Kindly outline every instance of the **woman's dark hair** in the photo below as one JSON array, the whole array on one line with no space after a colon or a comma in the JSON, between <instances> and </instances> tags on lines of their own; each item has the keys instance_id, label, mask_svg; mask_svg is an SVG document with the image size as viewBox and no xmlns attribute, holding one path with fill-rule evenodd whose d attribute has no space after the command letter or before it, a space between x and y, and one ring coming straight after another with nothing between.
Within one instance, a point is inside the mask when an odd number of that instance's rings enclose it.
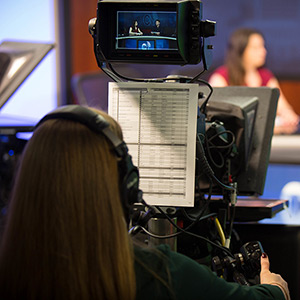
<instances>
[{"instance_id":1,"label":"woman's dark hair","mask_svg":"<svg viewBox=\"0 0 300 300\"><path fill-rule=\"evenodd\" d=\"M80 123L67 120L58 119L46 121L36 129L32 137L26 145L16 179L8 209L7 220L1 241L0 256L0 299L122 299L131 300L135 298L136 290L133 247L128 236L119 190L119 178L117 158L105 136L95 132ZM99 112L110 124L110 129L122 139L121 130L117 122L103 112Z\"/></svg>"},{"instance_id":2,"label":"woman's dark hair","mask_svg":"<svg viewBox=\"0 0 300 300\"><path fill-rule=\"evenodd\" d=\"M227 49L225 64L227 68L228 72L229 85L244 85L245 70L243 64L243 55L246 48L248 44L250 36L254 34L258 34L263 36L261 32L255 29L249 28L240 28L232 33L230 37Z\"/></svg>"},{"instance_id":3,"label":"woman's dark hair","mask_svg":"<svg viewBox=\"0 0 300 300\"><path fill-rule=\"evenodd\" d=\"M132 29L136 29L138 26L138 21L136 20L134 20L132 24ZM137 23L137 24L136 25L136 23Z\"/></svg>"}]
</instances>

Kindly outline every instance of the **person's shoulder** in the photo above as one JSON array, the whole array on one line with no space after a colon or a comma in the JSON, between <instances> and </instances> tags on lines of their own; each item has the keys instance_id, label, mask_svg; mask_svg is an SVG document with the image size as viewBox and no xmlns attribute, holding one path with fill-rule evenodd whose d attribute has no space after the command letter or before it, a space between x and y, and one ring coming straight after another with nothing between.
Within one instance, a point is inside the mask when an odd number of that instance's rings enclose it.
<instances>
[{"instance_id":1,"label":"person's shoulder","mask_svg":"<svg viewBox=\"0 0 300 300\"><path fill-rule=\"evenodd\" d=\"M149 248L145 247L135 247L135 255L140 258L147 261L151 261L156 260L160 261L161 260L168 261L173 258L175 252L172 251L169 245L165 244L161 244L161 245L154 247Z\"/></svg>"},{"instance_id":2,"label":"person's shoulder","mask_svg":"<svg viewBox=\"0 0 300 300\"><path fill-rule=\"evenodd\" d=\"M171 250L169 246L165 245L159 245L156 249L163 254L166 259L168 271L170 275L173 290L178 299L200 299L200 297L204 296L204 299L210 295L211 289L214 282L217 277L209 268L208 266L199 263L193 259L185 255Z\"/></svg>"},{"instance_id":3,"label":"person's shoulder","mask_svg":"<svg viewBox=\"0 0 300 300\"><path fill-rule=\"evenodd\" d=\"M257 70L262 74L265 74L274 76L272 71L269 69L265 67L262 67Z\"/></svg>"},{"instance_id":4,"label":"person's shoulder","mask_svg":"<svg viewBox=\"0 0 300 300\"><path fill-rule=\"evenodd\" d=\"M213 86L227 86L229 83L228 68L224 65L221 66L217 67L211 74L209 78L209 83Z\"/></svg>"},{"instance_id":5,"label":"person's shoulder","mask_svg":"<svg viewBox=\"0 0 300 300\"><path fill-rule=\"evenodd\" d=\"M163 256L167 259L170 272L174 274L180 274L184 276L188 275L188 277L193 274L198 276L201 277L206 277L212 275L213 275L209 268L206 266L202 264L200 264L191 258L185 255L171 250L169 246L165 244L158 246L156 249L163 254Z\"/></svg>"},{"instance_id":6,"label":"person's shoulder","mask_svg":"<svg viewBox=\"0 0 300 300\"><path fill-rule=\"evenodd\" d=\"M217 74L224 76L222 77L227 77L228 71L227 67L224 65L222 65L218 67L212 72L212 75Z\"/></svg>"},{"instance_id":7,"label":"person's shoulder","mask_svg":"<svg viewBox=\"0 0 300 300\"><path fill-rule=\"evenodd\" d=\"M207 271L206 267L201 265L192 259L185 255L171 250L170 246L166 244L162 244L158 246L153 248L141 248L139 247L135 248L135 255L141 259L145 261L160 262L165 261L163 262L167 264L171 271L176 272L180 272L184 269L193 269L197 272Z\"/></svg>"},{"instance_id":8,"label":"person's shoulder","mask_svg":"<svg viewBox=\"0 0 300 300\"><path fill-rule=\"evenodd\" d=\"M271 70L267 69L269 68L261 67L263 68L259 68L258 71L262 79L262 86L266 86L270 79L274 78L274 75Z\"/></svg>"},{"instance_id":9,"label":"person's shoulder","mask_svg":"<svg viewBox=\"0 0 300 300\"><path fill-rule=\"evenodd\" d=\"M146 263L146 264L150 263L151 267L151 268L160 267L162 263L167 263L167 261L169 261L171 254L172 251L168 245L159 245L161 246L151 247L135 246L134 249L135 256L137 259L142 261Z\"/></svg>"}]
</instances>

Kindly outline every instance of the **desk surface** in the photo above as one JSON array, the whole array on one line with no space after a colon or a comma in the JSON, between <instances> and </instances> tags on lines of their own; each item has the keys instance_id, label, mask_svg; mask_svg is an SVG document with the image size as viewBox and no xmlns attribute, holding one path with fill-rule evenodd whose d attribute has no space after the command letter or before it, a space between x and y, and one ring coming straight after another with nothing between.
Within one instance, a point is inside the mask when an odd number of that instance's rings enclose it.
<instances>
[{"instance_id":1,"label":"desk surface","mask_svg":"<svg viewBox=\"0 0 300 300\"><path fill-rule=\"evenodd\" d=\"M270 163L289 164L300 164L300 135L274 135L272 139L272 143L270 157Z\"/></svg>"}]
</instances>

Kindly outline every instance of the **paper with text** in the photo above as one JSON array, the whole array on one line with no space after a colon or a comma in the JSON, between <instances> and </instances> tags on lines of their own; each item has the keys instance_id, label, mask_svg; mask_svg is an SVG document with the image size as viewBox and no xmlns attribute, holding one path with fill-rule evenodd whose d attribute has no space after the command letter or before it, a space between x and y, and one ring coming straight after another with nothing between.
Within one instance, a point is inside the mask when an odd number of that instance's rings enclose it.
<instances>
[{"instance_id":1,"label":"paper with text","mask_svg":"<svg viewBox=\"0 0 300 300\"><path fill-rule=\"evenodd\" d=\"M195 182L195 166L196 128L199 86L195 84L175 83L141 83L123 82L121 83L109 83L109 114L117 120L122 128L125 141L133 158L134 164L139 168L140 176L140 187L143 191L145 201L151 205L168 206L183 206L190 207L194 205Z\"/></svg>"}]
</instances>

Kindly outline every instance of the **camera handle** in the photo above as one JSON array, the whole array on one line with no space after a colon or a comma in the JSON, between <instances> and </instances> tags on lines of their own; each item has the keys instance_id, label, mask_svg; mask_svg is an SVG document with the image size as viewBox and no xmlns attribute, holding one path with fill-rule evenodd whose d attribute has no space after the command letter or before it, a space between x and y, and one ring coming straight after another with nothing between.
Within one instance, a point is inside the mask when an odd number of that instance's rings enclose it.
<instances>
[{"instance_id":1,"label":"camera handle","mask_svg":"<svg viewBox=\"0 0 300 300\"><path fill-rule=\"evenodd\" d=\"M239 283L237 284L243 285L250 286L249 282L246 279L243 273L239 272L237 268L237 260L229 256L224 257L222 260L217 256L212 258L212 265L213 269L217 274L219 276L223 276L225 272L226 281L227 280L234 280L232 281Z\"/></svg>"},{"instance_id":2,"label":"camera handle","mask_svg":"<svg viewBox=\"0 0 300 300\"><path fill-rule=\"evenodd\" d=\"M241 252L234 255L234 257L226 256L223 258L216 256L212 258L212 267L213 269L219 277L225 277L226 280L230 281L234 281L242 285L246 285L255 284L259 283L259 275L261 270L260 263L260 257L264 251L262 246L259 241L252 241L243 245L240 250Z\"/></svg>"}]
</instances>

